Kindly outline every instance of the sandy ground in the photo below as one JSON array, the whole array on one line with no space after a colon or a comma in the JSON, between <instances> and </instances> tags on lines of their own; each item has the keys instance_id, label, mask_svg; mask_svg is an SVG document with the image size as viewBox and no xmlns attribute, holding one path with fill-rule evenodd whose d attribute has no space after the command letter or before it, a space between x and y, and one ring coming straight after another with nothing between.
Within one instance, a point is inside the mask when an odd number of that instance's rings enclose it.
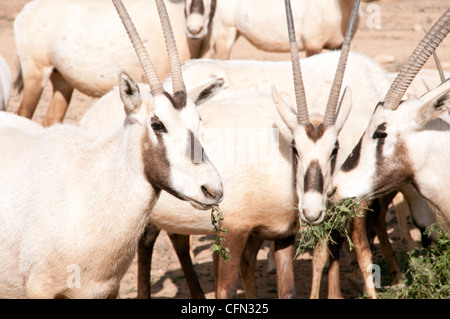
<instances>
[{"instance_id":1,"label":"sandy ground","mask_svg":"<svg viewBox=\"0 0 450 319\"><path fill-rule=\"evenodd\" d=\"M381 1L362 2L361 7L362 19L352 44L352 51L366 54L378 61L390 72L396 72L401 66L423 36L423 27L428 29L449 5L448 0L379 0ZM155 245L152 269L152 298L189 298L190 295L176 256L166 234L162 232ZM12 26L15 17L28 0L0 0L0 53L6 60L15 75L17 70L13 30ZM212 241L211 236L195 236L193 247L197 262L196 269L203 288L209 298L214 298L213 287L212 262L210 246ZM267 273L266 256L268 245L259 252L256 275L258 297L264 298L276 298L277 294L275 275ZM312 251L307 251L295 260L297 297L308 298L311 284L311 267ZM231 59L288 60L290 56L286 53L271 53L258 50L242 38L237 41L232 53ZM65 121L67 123L77 123L96 99L87 96L75 91ZM134 298L136 294L136 260L134 260L122 282L119 298ZM352 286L346 276L351 270L347 253L343 252L341 271L342 290L345 298L355 298L362 294ZM41 122L50 100L51 88L49 83L45 89L34 117L34 121ZM390 219L388 231L396 252L400 254L405 250L399 240L397 225L395 219ZM450 41L446 40L437 51L445 71L450 71ZM13 112L18 108L21 97L13 93L7 110ZM383 259L375 240L374 248L374 261L380 263ZM321 285L321 298L325 298L327 289L326 270ZM425 68L434 69L434 62L428 62ZM240 288L237 295L243 298L243 292ZM373 17L378 12L380 13L378 21ZM417 239L417 230L412 230L413 233ZM375 29L374 24L379 26Z\"/></svg>"}]
</instances>

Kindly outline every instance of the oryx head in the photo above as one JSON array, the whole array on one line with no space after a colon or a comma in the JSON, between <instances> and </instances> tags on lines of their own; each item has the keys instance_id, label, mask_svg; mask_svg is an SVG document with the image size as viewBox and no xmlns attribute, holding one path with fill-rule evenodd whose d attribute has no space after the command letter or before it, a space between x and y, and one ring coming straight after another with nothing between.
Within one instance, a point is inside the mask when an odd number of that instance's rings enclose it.
<instances>
[{"instance_id":1,"label":"oryx head","mask_svg":"<svg viewBox=\"0 0 450 319\"><path fill-rule=\"evenodd\" d=\"M201 39L209 32L209 28L215 13L216 5L216 0L185 0L186 33L187 37L193 39Z\"/></svg>"},{"instance_id":2,"label":"oryx head","mask_svg":"<svg viewBox=\"0 0 450 319\"><path fill-rule=\"evenodd\" d=\"M141 144L145 175L148 181L157 189L162 189L181 199L189 201L195 208L206 208L210 205L219 203L222 199L223 193L221 177L206 155L198 138L200 119L194 101L187 95L185 85L183 81L179 59L167 12L163 0L156 0L157 7L165 37L169 60L173 86L173 95L165 91L149 58L141 40L125 8L120 0L112 0L131 40L142 66L150 88L151 94L142 94L134 80L123 71L119 76L119 88L121 97L127 117L125 125L134 125L139 129L143 129Z\"/></svg>"},{"instance_id":3,"label":"oryx head","mask_svg":"<svg viewBox=\"0 0 450 319\"><path fill-rule=\"evenodd\" d=\"M325 215L328 185L333 172L337 153L339 147L338 136L348 116L351 106L351 96L350 89L346 89L340 101L338 117L335 113L339 103L340 90L344 73L351 40L356 23L359 4L359 0L355 1L351 17L341 52L339 63L326 110L323 117L315 113L310 120L308 112L296 42L295 34L289 0L285 0L293 71L297 109L297 114L292 113L290 106L286 105L273 89L274 100L281 116L293 134L292 148L296 158L294 162L296 174L296 186L299 199L299 209L301 218L305 221L314 224L320 223Z\"/></svg>"},{"instance_id":4,"label":"oryx head","mask_svg":"<svg viewBox=\"0 0 450 319\"><path fill-rule=\"evenodd\" d=\"M358 143L341 167L333 177L330 192L333 202L348 197L355 197L359 201L378 197L396 190L405 183L414 182L416 168L423 166L420 162L424 163L431 154L418 154L414 149L422 143L427 144L431 136L430 132L449 129L448 124L436 118L448 111L450 104L450 79L419 98L413 98L402 101L402 98L413 79L450 30L450 9L448 9L424 37L396 77L383 101L378 104L366 130Z\"/></svg>"}]
</instances>

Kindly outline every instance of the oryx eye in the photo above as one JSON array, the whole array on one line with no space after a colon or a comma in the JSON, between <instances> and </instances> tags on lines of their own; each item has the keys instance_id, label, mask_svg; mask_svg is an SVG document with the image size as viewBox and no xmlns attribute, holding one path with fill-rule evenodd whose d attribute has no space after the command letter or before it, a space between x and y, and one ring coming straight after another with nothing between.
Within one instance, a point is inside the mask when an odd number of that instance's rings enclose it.
<instances>
[{"instance_id":1,"label":"oryx eye","mask_svg":"<svg viewBox=\"0 0 450 319\"><path fill-rule=\"evenodd\" d=\"M164 125L161 121L155 121L151 123L151 126L154 131L157 132L167 133L167 130Z\"/></svg>"},{"instance_id":2,"label":"oryx eye","mask_svg":"<svg viewBox=\"0 0 450 319\"><path fill-rule=\"evenodd\" d=\"M375 131L372 137L374 139L382 139L387 137L387 133L383 131L377 131L379 130Z\"/></svg>"}]
</instances>

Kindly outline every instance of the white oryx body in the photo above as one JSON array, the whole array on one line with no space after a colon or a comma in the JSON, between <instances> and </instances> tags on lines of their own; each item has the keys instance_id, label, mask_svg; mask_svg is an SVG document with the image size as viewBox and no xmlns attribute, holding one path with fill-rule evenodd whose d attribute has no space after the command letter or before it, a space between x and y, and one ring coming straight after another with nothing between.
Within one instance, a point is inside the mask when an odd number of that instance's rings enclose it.
<instances>
[{"instance_id":1,"label":"white oryx body","mask_svg":"<svg viewBox=\"0 0 450 319\"><path fill-rule=\"evenodd\" d=\"M191 38L207 37L210 48L210 57L228 59L233 45L239 36L243 36L258 49L275 52L289 52L289 47L286 37L287 28L285 8L282 1L274 0L248 0L244 1L234 0L221 1L217 0L187 0L186 8L187 14L187 33ZM308 56L318 53L324 48L338 48L342 45L353 2L345 0L292 0L292 10L297 33L297 40L300 50L305 50ZM190 7L198 2L202 3L193 7L205 9L203 11L197 10L189 11Z\"/></svg>"},{"instance_id":2,"label":"white oryx body","mask_svg":"<svg viewBox=\"0 0 450 319\"><path fill-rule=\"evenodd\" d=\"M24 9L17 16L14 23L14 34L23 80L23 96L18 114L31 118L45 84L50 79L54 88L54 92L48 113L44 122L45 126L62 121L74 88L90 96L99 97L111 90L117 83L117 75L120 70L127 70L132 77L142 82L143 73L132 47L122 43L127 43L127 35L116 14L112 2L105 0L35 0L25 5ZM156 8L154 1L138 0L125 0L125 4L142 38L159 76L164 79L169 73L168 62L164 40ZM199 56L193 42L185 36L184 2L180 1L166 1L167 9L172 21L172 27L181 61Z\"/></svg>"},{"instance_id":3,"label":"white oryx body","mask_svg":"<svg viewBox=\"0 0 450 319\"><path fill-rule=\"evenodd\" d=\"M135 254L138 242L149 221L149 215L162 189L198 207L207 208L221 201L223 194L221 178L207 157L198 141L199 117L195 104L186 94L179 76L181 71L170 32L170 25L162 1L157 0L167 38L167 50L169 54L176 92L171 96L164 90L150 61L144 61L145 50L120 0L115 0L114 3L138 55L150 87L142 92L132 78L122 71L119 76L120 97L125 115L120 123L97 137L74 125L57 125L44 129L28 120L4 112L0 112L0 183L2 187L0 191L0 297L5 298L96 298L116 297L120 282ZM194 162L192 151L193 144L202 160Z\"/></svg>"},{"instance_id":4,"label":"white oryx body","mask_svg":"<svg viewBox=\"0 0 450 319\"><path fill-rule=\"evenodd\" d=\"M2 111L6 110L10 96L11 87L12 81L11 75L11 71L8 65L2 56L0 54L0 111Z\"/></svg>"}]
</instances>

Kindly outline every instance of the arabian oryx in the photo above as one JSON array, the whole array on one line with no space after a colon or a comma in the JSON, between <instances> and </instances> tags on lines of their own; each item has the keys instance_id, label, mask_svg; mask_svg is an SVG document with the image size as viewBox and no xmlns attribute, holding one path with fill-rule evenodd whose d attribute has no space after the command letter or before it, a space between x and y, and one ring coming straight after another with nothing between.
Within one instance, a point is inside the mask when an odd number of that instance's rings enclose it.
<instances>
[{"instance_id":1,"label":"arabian oryx","mask_svg":"<svg viewBox=\"0 0 450 319\"><path fill-rule=\"evenodd\" d=\"M200 106L201 130L205 135L201 142L223 178L225 198L220 207L225 215L221 226L228 229L225 245L230 248L231 260L220 263L217 286L217 297L231 297L235 295L240 263L243 283L247 297L256 298L252 273L254 263L250 260L256 256L254 249L244 248L245 244L259 248L260 238L274 239L277 243L278 273L279 297L294 297L293 283L292 256L292 239L297 228L298 212L292 208L300 202L295 197L293 155L291 149L292 135L279 115L270 93L271 83L276 84L279 91L291 96L294 91L291 63L285 62L194 60L184 63L183 72L188 87L192 89L204 83L204 77L225 78L224 88L216 97ZM183 234L213 234L210 217L163 192L150 217L153 224L169 232ZM372 60L362 55L353 53L349 57L345 84L351 84L355 92L353 97L361 106L366 100L378 101L389 85L385 71ZM310 107L317 112L323 112L327 97L324 93L329 91L339 59L339 52L331 52L301 60ZM85 115L80 125L93 134L98 134L123 119L124 115L118 104L118 90L113 90L99 100ZM138 297L149 297L149 271L153 238L139 249L139 269L144 268L139 274ZM368 120L373 110L367 110ZM371 74L371 79L367 80L366 74ZM299 176L302 184L303 176ZM259 197L264 192L264 198Z\"/></svg>"},{"instance_id":2,"label":"arabian oryx","mask_svg":"<svg viewBox=\"0 0 450 319\"><path fill-rule=\"evenodd\" d=\"M243 1L235 0L220 1L216 0L186 0L186 31L189 38L196 39L205 39L203 45L209 46L209 51L205 57L224 59L229 59L232 48L238 37L242 35L258 49L274 52L289 52L289 47L284 39L287 28L282 0L247 0ZM292 3L294 23L298 31L297 36L300 50L305 50L307 57L319 53L323 48L330 49L340 48L343 44L345 32L349 19L352 7L352 1L344 0L294 0Z\"/></svg>"},{"instance_id":3,"label":"arabian oryx","mask_svg":"<svg viewBox=\"0 0 450 319\"><path fill-rule=\"evenodd\" d=\"M100 97L112 89L117 82L117 74L122 69L126 69L131 76L140 81L144 80L139 63L131 48L123 45L127 40L126 32L117 24L114 10L107 0L36 0L28 3L17 16L14 23L14 34L20 67L19 82L23 88L22 97L18 111L19 115L32 118L44 87L50 78L53 88L53 93L49 107L43 123L45 127L62 121L67 110L74 89L92 97ZM169 71L164 38L161 30L156 7L153 0L126 0L125 2L132 18L141 34L145 46L155 66L158 75L162 78L166 77ZM172 26L181 61L201 56L200 41L187 38L185 32L184 1L166 1L167 9L172 21Z\"/></svg>"},{"instance_id":4,"label":"arabian oryx","mask_svg":"<svg viewBox=\"0 0 450 319\"><path fill-rule=\"evenodd\" d=\"M449 142L450 134L449 108L450 104L450 81L448 80L419 98L412 98L402 101L404 93L425 62L450 31L450 9L447 9L422 40L402 68L385 97L383 102L379 103L366 129L358 143L333 178L330 193L334 201L347 197L355 197L358 202L385 194L407 183L412 183L415 189L430 202L436 215L446 228L450 232L450 202L448 196L450 189L450 173L448 161L450 154Z\"/></svg>"},{"instance_id":5,"label":"arabian oryx","mask_svg":"<svg viewBox=\"0 0 450 319\"><path fill-rule=\"evenodd\" d=\"M0 185L0 269L0 296L4 298L114 298L118 293L120 281L134 257L139 239L147 226L152 209L163 190L197 207L208 208L220 202L223 196L222 181L216 169L207 157L198 138L199 114L191 98L187 96L168 16L163 0L156 0L166 38L174 89L172 96L165 91L124 6L119 0L113 0L144 70L151 92L141 90L128 74L121 72L119 76L120 95L126 116L120 124L95 138L79 127L61 124L44 129L29 124L13 126L8 124L11 114L4 113L0 118ZM200 156L196 156L192 150L193 146Z\"/></svg>"}]
</instances>

